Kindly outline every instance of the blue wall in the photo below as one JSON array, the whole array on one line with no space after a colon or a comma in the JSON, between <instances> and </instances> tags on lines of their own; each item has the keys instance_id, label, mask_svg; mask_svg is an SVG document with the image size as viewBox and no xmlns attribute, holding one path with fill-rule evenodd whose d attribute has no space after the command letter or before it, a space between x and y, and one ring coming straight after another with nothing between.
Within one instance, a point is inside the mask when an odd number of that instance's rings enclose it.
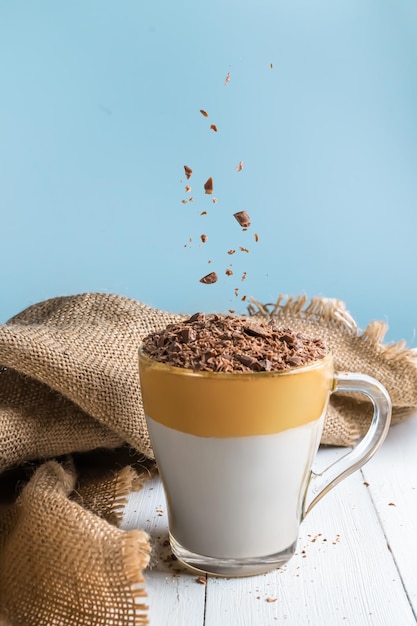
<instances>
[{"instance_id":1,"label":"blue wall","mask_svg":"<svg viewBox=\"0 0 417 626\"><path fill-rule=\"evenodd\" d=\"M390 327L388 340L404 339L411 345L416 345L417 307L416 273L417 121L417 5L414 0L291 0L262 0L250 3L233 0L193 1L89 0L67 2L18 0L0 4L0 194L1 228L0 267L0 323L31 303L55 296L88 291L117 292L161 308L182 311L246 309L241 295L273 302L279 293L318 295L343 299L362 328L372 319L385 319ZM251 228L243 233L232 214L245 209L253 219ZM213 269L221 276L215 285L201 285L199 278ZM204 195L203 184L210 175L214 181L214 196ZM184 163L194 169L190 182L184 178ZM198 239L203 232L209 239L204 245ZM242 159L245 168L237 173L236 166ZM233 277L224 274L231 262Z\"/></svg>"}]
</instances>

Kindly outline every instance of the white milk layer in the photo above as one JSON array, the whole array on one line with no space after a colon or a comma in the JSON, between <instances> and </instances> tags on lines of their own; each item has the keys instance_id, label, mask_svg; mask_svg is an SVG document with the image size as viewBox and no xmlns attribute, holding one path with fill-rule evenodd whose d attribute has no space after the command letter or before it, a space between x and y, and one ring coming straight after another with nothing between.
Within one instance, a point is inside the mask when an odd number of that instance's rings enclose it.
<instances>
[{"instance_id":1,"label":"white milk layer","mask_svg":"<svg viewBox=\"0 0 417 626\"><path fill-rule=\"evenodd\" d=\"M189 551L202 555L220 558L253 558L272 555L285 550L297 540L303 499L312 462L320 441L323 419L275 434L226 438L208 438L187 434L165 426L147 417L148 428L167 496L170 532L181 545Z\"/></svg>"}]
</instances>

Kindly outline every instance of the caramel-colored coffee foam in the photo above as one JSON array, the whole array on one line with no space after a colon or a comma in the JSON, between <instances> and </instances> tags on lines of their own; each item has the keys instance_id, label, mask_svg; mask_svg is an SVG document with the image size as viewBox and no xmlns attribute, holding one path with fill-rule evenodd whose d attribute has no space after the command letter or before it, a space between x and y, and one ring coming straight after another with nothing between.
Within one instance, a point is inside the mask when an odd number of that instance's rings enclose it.
<instances>
[{"instance_id":1,"label":"caramel-colored coffee foam","mask_svg":"<svg viewBox=\"0 0 417 626\"><path fill-rule=\"evenodd\" d=\"M197 372L160 363L140 352L139 365L142 396L145 414L163 425L187 433L203 437L231 437L261 435L276 433L320 419L326 409L329 393L333 386L333 360L331 355L308 366L277 372L239 373Z\"/></svg>"}]
</instances>

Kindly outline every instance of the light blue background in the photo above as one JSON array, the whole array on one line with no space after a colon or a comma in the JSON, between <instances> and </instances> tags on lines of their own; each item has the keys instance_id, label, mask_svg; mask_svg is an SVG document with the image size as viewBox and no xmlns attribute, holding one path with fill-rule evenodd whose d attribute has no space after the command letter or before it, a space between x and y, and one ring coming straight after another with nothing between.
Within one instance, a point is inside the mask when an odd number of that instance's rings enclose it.
<instances>
[{"instance_id":1,"label":"light blue background","mask_svg":"<svg viewBox=\"0 0 417 626\"><path fill-rule=\"evenodd\" d=\"M279 0L194 2L183 0L61 1L3 0L0 4L0 91L1 322L34 302L55 296L92 291L119 293L165 309L180 311L245 309L233 289L264 302L274 301L279 293L317 295L343 299L362 328L372 319L385 319L391 327L386 338L416 344L417 304L415 255L417 178L417 5L415 0ZM251 229L242 233L232 214L245 209L253 219ZM213 269L220 275L217 285L200 285L199 278ZM214 177L216 204L202 190L208 176ZM185 192L184 163L192 167L191 194ZM241 246L251 249L228 257L227 250ZM234 275L228 279L223 272L233 262ZM201 232L210 237L205 245L198 245ZM242 172L234 170L241 159L245 164ZM210 122L218 125L218 134L209 129ZM206 119L198 112L203 107L210 115ZM190 194L195 202L181 203ZM239 278L247 270L246 282Z\"/></svg>"}]
</instances>

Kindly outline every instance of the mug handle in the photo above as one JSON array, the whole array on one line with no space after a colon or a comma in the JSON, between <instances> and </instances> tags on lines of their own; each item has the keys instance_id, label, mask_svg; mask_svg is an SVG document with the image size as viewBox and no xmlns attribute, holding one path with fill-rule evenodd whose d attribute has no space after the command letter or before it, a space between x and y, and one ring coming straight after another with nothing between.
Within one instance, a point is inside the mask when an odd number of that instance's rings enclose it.
<instances>
[{"instance_id":1,"label":"mug handle","mask_svg":"<svg viewBox=\"0 0 417 626\"><path fill-rule=\"evenodd\" d=\"M384 442L390 426L392 409L391 400L387 391L384 386L372 377L364 374L346 372L334 374L334 386L331 392L358 392L366 395L372 401L374 408L373 418L370 426L365 436L352 450L319 473L311 471L310 477L305 496L302 509L302 520L317 503L335 486L345 478L360 468L371 458Z\"/></svg>"}]
</instances>

